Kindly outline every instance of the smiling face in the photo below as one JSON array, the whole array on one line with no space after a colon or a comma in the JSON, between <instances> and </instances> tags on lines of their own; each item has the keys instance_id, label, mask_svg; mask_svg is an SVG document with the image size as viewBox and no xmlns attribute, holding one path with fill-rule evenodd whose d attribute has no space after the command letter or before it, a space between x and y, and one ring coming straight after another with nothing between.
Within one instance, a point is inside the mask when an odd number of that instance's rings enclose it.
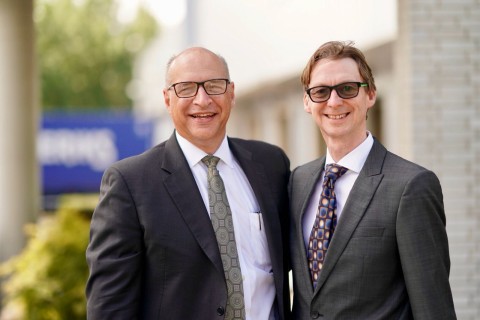
<instances>
[{"instance_id":1,"label":"smiling face","mask_svg":"<svg viewBox=\"0 0 480 320\"><path fill-rule=\"evenodd\" d=\"M305 111L311 114L320 130L329 149L338 148L347 149L347 153L351 151L363 141L366 137L366 119L367 111L374 105L376 97L376 91L367 87L361 87L357 96L353 98L347 99L340 98L335 90L332 90L330 97L327 101L319 103L312 102L306 91L304 94L304 105ZM318 61L311 71L309 87L324 86L333 86L341 83L350 82L363 82L356 61L350 58L343 58L339 59L323 59Z\"/></svg>"},{"instance_id":2,"label":"smiling face","mask_svg":"<svg viewBox=\"0 0 480 320\"><path fill-rule=\"evenodd\" d=\"M178 98L173 88L163 90L165 104L178 133L193 144L207 153L213 154L218 148L226 134L226 127L229 116L234 103L234 83L228 83L226 93L218 95L208 95L201 85L196 96L188 98ZM191 48L183 52L172 61L167 76L167 88L176 83L189 81L198 82L214 79L229 78L226 65L215 53L202 48Z\"/></svg>"}]
</instances>

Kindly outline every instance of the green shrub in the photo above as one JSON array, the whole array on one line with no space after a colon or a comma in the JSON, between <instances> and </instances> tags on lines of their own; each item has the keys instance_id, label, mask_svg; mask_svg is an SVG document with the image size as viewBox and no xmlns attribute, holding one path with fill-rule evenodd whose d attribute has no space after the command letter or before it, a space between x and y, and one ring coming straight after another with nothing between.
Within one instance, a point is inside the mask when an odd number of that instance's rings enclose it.
<instances>
[{"instance_id":1,"label":"green shrub","mask_svg":"<svg viewBox=\"0 0 480 320\"><path fill-rule=\"evenodd\" d=\"M6 277L2 287L4 295L5 309L16 309L20 311L20 319L39 320L46 319L50 320L79 319L86 319L86 304L84 290L88 274L88 270L85 258L85 251L88 244L89 225L91 212L86 213L77 209L61 209L54 214L48 215L40 219L38 223L29 225L26 228L28 239L26 247L19 255L0 265L0 275Z\"/></svg>"}]
</instances>

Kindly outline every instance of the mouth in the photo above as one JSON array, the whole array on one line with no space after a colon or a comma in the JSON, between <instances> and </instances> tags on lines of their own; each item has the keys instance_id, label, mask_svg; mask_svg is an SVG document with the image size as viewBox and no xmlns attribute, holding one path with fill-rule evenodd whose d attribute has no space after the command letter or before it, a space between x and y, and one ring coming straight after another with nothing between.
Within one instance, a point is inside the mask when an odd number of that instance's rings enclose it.
<instances>
[{"instance_id":1,"label":"mouth","mask_svg":"<svg viewBox=\"0 0 480 320\"><path fill-rule=\"evenodd\" d=\"M330 114L326 114L325 116L330 119L334 120L338 120L346 118L349 114L350 113L346 113L342 114L335 114L337 115Z\"/></svg>"},{"instance_id":2,"label":"mouth","mask_svg":"<svg viewBox=\"0 0 480 320\"><path fill-rule=\"evenodd\" d=\"M215 113L201 113L197 114L192 114L191 117L198 119L206 119L211 118L215 116Z\"/></svg>"}]
</instances>

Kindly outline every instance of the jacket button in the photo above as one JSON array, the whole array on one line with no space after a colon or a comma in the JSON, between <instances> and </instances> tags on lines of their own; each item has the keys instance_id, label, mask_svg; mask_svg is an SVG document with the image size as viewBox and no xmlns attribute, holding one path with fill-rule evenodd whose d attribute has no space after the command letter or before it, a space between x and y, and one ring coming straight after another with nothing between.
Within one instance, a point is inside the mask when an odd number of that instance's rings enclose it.
<instances>
[{"instance_id":1,"label":"jacket button","mask_svg":"<svg viewBox=\"0 0 480 320\"><path fill-rule=\"evenodd\" d=\"M217 314L220 316L224 315L225 311L223 307L218 307L217 310Z\"/></svg>"},{"instance_id":2,"label":"jacket button","mask_svg":"<svg viewBox=\"0 0 480 320\"><path fill-rule=\"evenodd\" d=\"M311 314L311 318L316 319L317 319L321 316L320 315L318 311L312 311Z\"/></svg>"}]
</instances>

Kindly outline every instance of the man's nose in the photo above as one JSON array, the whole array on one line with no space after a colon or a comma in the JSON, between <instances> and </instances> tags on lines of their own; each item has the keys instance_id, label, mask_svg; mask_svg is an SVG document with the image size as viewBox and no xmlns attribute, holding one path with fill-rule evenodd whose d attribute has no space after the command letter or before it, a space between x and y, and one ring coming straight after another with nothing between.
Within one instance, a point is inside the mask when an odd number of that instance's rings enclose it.
<instances>
[{"instance_id":1,"label":"man's nose","mask_svg":"<svg viewBox=\"0 0 480 320\"><path fill-rule=\"evenodd\" d=\"M199 85L199 87L196 95L194 101L200 104L209 102L211 99L210 95L208 94L203 86L204 85Z\"/></svg>"},{"instance_id":2,"label":"man's nose","mask_svg":"<svg viewBox=\"0 0 480 320\"><path fill-rule=\"evenodd\" d=\"M343 99L340 97L335 89L332 89L329 99L327 101L328 106L333 107L339 106L339 105L343 104Z\"/></svg>"}]
</instances>

